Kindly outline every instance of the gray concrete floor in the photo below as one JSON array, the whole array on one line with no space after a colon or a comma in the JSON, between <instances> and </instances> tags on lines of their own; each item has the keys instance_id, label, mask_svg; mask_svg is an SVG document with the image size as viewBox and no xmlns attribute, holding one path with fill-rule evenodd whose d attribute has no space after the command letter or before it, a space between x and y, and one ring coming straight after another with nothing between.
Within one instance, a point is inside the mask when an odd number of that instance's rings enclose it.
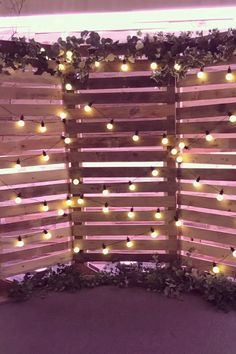
<instances>
[{"instance_id":1,"label":"gray concrete floor","mask_svg":"<svg viewBox=\"0 0 236 354\"><path fill-rule=\"evenodd\" d=\"M202 300L194 296L186 296L183 301L168 299L163 296L146 292L141 289L119 289L112 287L104 287L91 290L83 290L75 294L52 294L44 299L35 299L22 303L0 304L0 354L7 354L154 354L236 354L236 314L232 312L227 314L217 311Z\"/></svg>"}]
</instances>

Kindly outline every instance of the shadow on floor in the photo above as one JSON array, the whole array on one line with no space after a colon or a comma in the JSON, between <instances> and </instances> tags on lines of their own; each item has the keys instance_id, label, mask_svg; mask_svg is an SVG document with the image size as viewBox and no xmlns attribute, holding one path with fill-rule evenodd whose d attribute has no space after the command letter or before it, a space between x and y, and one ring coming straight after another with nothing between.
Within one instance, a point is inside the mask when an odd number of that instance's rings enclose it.
<instances>
[{"instance_id":1,"label":"shadow on floor","mask_svg":"<svg viewBox=\"0 0 236 354\"><path fill-rule=\"evenodd\" d=\"M186 296L183 301L168 299L163 296L146 292L141 289L120 289L113 287L102 287L91 290L83 290L75 294L52 294L43 299L35 299L22 303L1 304L0 309L0 354L7 354L157 354L236 354L236 313L232 312L227 314L217 311L212 307L195 296Z\"/></svg>"}]
</instances>

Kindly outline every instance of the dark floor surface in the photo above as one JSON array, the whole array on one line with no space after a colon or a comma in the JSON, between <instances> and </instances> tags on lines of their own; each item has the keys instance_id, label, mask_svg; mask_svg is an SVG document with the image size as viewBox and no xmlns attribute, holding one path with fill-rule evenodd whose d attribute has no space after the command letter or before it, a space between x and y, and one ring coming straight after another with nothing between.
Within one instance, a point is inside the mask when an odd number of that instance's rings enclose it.
<instances>
[{"instance_id":1,"label":"dark floor surface","mask_svg":"<svg viewBox=\"0 0 236 354\"><path fill-rule=\"evenodd\" d=\"M119 289L112 287L106 287L90 290L83 290L75 294L52 294L43 299L35 299L22 303L0 304L0 354L157 354L236 354L236 314L232 312L227 314L217 311L202 300L194 296L186 296L183 301L168 299L163 296L146 292L141 289Z\"/></svg>"}]
</instances>

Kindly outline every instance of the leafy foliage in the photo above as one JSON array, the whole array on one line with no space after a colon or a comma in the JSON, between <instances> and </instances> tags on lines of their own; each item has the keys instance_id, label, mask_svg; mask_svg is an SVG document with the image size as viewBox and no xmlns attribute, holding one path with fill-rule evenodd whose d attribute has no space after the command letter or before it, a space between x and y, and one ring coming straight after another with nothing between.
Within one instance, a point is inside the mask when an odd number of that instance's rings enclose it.
<instances>
[{"instance_id":1,"label":"leafy foliage","mask_svg":"<svg viewBox=\"0 0 236 354\"><path fill-rule=\"evenodd\" d=\"M183 266L179 263L167 264L159 263L156 258L154 262L149 268L142 265L143 264L126 265L118 263L116 266L91 276L85 275L80 273L75 265L67 266L59 265L56 271L51 269L38 273L27 273L22 282L13 281L9 289L9 297L16 301L26 300L34 296L44 296L48 292L61 292L66 291L71 292L75 292L84 288L92 288L105 285L113 285L121 287L139 287L151 291L161 293L168 297L175 297L179 298L181 294L192 293L197 293L204 299L218 308L227 311L232 309L236 309L236 283L222 275L217 276L209 273L198 271L190 266Z\"/></svg>"}]
</instances>

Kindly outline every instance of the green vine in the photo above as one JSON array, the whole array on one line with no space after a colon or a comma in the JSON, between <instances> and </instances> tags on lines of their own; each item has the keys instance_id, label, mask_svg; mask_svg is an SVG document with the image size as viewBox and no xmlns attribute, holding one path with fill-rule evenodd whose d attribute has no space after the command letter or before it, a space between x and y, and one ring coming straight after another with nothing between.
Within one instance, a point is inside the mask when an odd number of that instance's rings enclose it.
<instances>
[{"instance_id":1,"label":"green vine","mask_svg":"<svg viewBox=\"0 0 236 354\"><path fill-rule=\"evenodd\" d=\"M65 41L61 38L56 42L50 46L38 43L33 40L26 42L25 38L12 38L12 42L2 46L0 53L0 72L11 74L16 70L20 69L25 70L32 66L35 74L39 75L45 72L62 78L64 82L77 83L86 83L90 72L96 70L95 66L95 62L117 62L121 63L125 60L130 63L134 63L138 59L147 59L151 62L156 62L158 65L157 69L152 72L151 76L156 82L161 83L173 77L177 79L184 77L189 69L203 67L208 64L215 64L221 62L226 62L235 54L236 44L236 29L230 29L226 32L222 33L215 29L209 31L208 35L205 35L201 32L194 33L190 32L184 32L177 36L174 34L165 34L161 32L152 35L148 34L144 35L139 31L136 36L128 36L125 43L114 41L110 38L102 38L98 33L85 31L81 32L79 37L67 37ZM175 63L179 65L178 71L175 67ZM68 57L68 52L73 55ZM59 69L64 66L65 70Z\"/></svg>"},{"instance_id":2,"label":"green vine","mask_svg":"<svg viewBox=\"0 0 236 354\"><path fill-rule=\"evenodd\" d=\"M217 276L209 273L199 271L189 266L183 266L179 263L167 264L160 263L156 257L153 266L146 267L141 264L131 265L127 266L119 263L114 267L105 271L96 273L90 276L80 273L75 265L68 266L62 265L58 265L57 271L50 269L37 273L27 273L21 282L14 280L9 287L8 291L10 298L16 301L26 300L34 296L44 296L49 292L61 292L66 291L71 292L75 292L84 288L92 288L105 285L114 285L120 287L139 287L151 291L161 293L168 297L175 297L179 298L182 294L195 293L199 295L207 301L220 309L227 311L236 309L236 283L222 275Z\"/></svg>"}]
</instances>

